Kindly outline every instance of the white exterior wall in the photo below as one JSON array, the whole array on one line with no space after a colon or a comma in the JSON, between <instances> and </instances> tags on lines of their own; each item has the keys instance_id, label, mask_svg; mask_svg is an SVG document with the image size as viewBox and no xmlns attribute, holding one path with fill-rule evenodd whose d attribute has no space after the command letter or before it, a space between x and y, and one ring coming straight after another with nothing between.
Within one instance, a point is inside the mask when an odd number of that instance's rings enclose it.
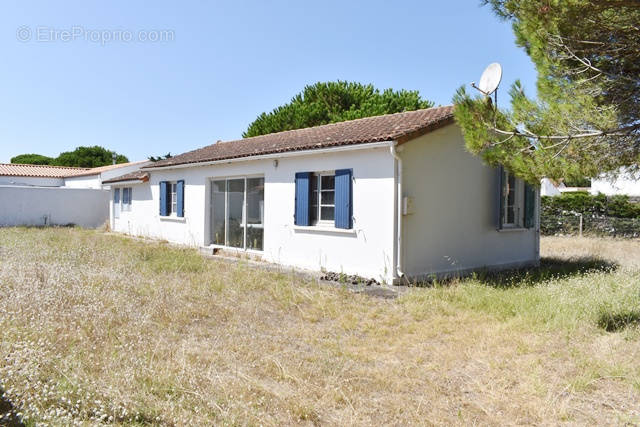
<instances>
[{"instance_id":1,"label":"white exterior wall","mask_svg":"<svg viewBox=\"0 0 640 427\"><path fill-rule=\"evenodd\" d=\"M210 208L210 182L212 178L251 176L265 176L264 223L264 259L271 262L315 270L323 269L374 278L389 282L393 279L394 205L394 162L387 147L373 148L280 158L277 168L272 160L249 160L215 165L152 171L149 183L133 185L112 184L112 188L132 186L132 206L130 212L120 212L120 219L113 218L113 205L111 209L113 230L130 234L150 237L197 246L209 246ZM318 227L294 227L295 183L295 172L313 172L353 168L353 203L354 231L346 233L342 230L324 230ZM160 218L159 213L159 182L185 179L185 218Z\"/></svg>"},{"instance_id":2,"label":"white exterior wall","mask_svg":"<svg viewBox=\"0 0 640 427\"><path fill-rule=\"evenodd\" d=\"M89 228L93 228L103 225L108 218L108 204L109 192L104 190L84 189L75 189L60 187L42 187L2 186L0 188L0 226L10 226L29 225L33 226L48 225L64 225L73 224Z\"/></svg>"},{"instance_id":3,"label":"white exterior wall","mask_svg":"<svg viewBox=\"0 0 640 427\"><path fill-rule=\"evenodd\" d=\"M64 178L53 178L33 177L11 176L0 176L0 185L21 185L36 186L55 187L59 187L64 185Z\"/></svg>"},{"instance_id":4,"label":"white exterior wall","mask_svg":"<svg viewBox=\"0 0 640 427\"><path fill-rule=\"evenodd\" d=\"M134 164L126 166L122 166L115 169L108 170L101 173L101 180L104 181L120 176L139 170L146 163L138 163L140 162Z\"/></svg>"},{"instance_id":5,"label":"white exterior wall","mask_svg":"<svg viewBox=\"0 0 640 427\"><path fill-rule=\"evenodd\" d=\"M450 125L401 145L400 155L403 160L403 195L413 198L413 214L403 216L402 248L404 273L409 277L418 277L467 271L474 268L491 267L505 267L536 263L539 259L539 238L537 223L535 228L515 231L497 231L498 189L498 177L496 170L483 164L481 160L466 151L462 134L457 125Z\"/></svg>"},{"instance_id":6,"label":"white exterior wall","mask_svg":"<svg viewBox=\"0 0 640 427\"><path fill-rule=\"evenodd\" d=\"M64 186L70 188L82 188L101 189L102 187L101 179L99 174L94 175L81 176L73 177L69 177L65 178L64 182Z\"/></svg>"},{"instance_id":7,"label":"white exterior wall","mask_svg":"<svg viewBox=\"0 0 640 427\"><path fill-rule=\"evenodd\" d=\"M541 196L557 196L561 194L560 188L556 186L551 180L547 178L543 178L541 181L541 188L540 190Z\"/></svg>"},{"instance_id":8,"label":"white exterior wall","mask_svg":"<svg viewBox=\"0 0 640 427\"><path fill-rule=\"evenodd\" d=\"M64 186L71 188L87 188L102 189L103 187L102 182L137 170L143 165L139 163L133 165L125 166L110 170L105 171L101 173L93 175L87 175L71 177L64 178ZM109 188L109 186L105 184L104 188Z\"/></svg>"},{"instance_id":9,"label":"white exterior wall","mask_svg":"<svg viewBox=\"0 0 640 427\"><path fill-rule=\"evenodd\" d=\"M595 195L595 194L602 193L608 195L626 195L634 197L640 197L640 177L636 178L623 169L618 177L614 179L608 178L607 176L603 176L597 179L593 179L590 192Z\"/></svg>"}]
</instances>

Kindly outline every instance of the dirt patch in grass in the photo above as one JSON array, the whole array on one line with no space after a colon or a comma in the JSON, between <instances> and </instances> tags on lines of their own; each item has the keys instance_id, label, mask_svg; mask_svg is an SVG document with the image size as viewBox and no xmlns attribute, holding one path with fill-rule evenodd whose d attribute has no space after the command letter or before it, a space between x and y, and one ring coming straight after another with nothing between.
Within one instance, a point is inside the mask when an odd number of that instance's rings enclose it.
<instances>
[{"instance_id":1,"label":"dirt patch in grass","mask_svg":"<svg viewBox=\"0 0 640 427\"><path fill-rule=\"evenodd\" d=\"M584 252L581 240L543 240L543 254L559 261L591 256L618 265L614 268L581 264L569 274L545 274L525 286L517 285L536 273L495 279L514 282L514 286L496 286L478 277L457 281L448 285L413 289L393 300L370 297L289 274L259 270L242 262L231 263L203 258L195 251L75 229L0 229L0 380L7 399L27 422L186 425L219 424L306 425L457 424L619 424L640 422L640 334L633 324L617 332L606 332L597 325L603 305L618 313L636 309L640 280L627 254L630 250L640 257L640 247L606 241L607 249Z\"/></svg>"}]
</instances>

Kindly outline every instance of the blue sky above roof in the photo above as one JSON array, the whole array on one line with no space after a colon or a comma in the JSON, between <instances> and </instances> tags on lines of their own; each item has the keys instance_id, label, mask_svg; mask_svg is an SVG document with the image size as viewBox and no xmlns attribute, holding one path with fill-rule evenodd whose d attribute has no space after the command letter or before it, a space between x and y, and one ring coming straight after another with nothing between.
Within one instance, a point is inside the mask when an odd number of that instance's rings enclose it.
<instances>
[{"instance_id":1,"label":"blue sky above roof","mask_svg":"<svg viewBox=\"0 0 640 427\"><path fill-rule=\"evenodd\" d=\"M101 145L137 160L169 152L176 154L223 140L237 139L256 116L286 102L307 84L338 79L372 83L379 88L419 90L423 97L448 105L457 87L478 80L485 66L494 61L502 62L504 72L500 102L507 101L506 88L519 77L530 94L535 90L535 71L528 57L515 44L510 24L499 21L487 7L481 7L476 0L440 2L400 1L247 2L161 1L150 3L117 1L103 2L13 2L4 5L0 20L0 49L4 57L0 80L0 163L17 154L33 152L53 156L81 145Z\"/></svg>"}]
</instances>

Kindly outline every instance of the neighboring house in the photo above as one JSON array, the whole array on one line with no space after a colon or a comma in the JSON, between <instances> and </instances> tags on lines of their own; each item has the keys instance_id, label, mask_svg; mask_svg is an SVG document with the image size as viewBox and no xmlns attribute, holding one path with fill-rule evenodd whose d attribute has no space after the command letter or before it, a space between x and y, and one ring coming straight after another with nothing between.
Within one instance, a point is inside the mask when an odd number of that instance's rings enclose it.
<instances>
[{"instance_id":1,"label":"neighboring house","mask_svg":"<svg viewBox=\"0 0 640 427\"><path fill-rule=\"evenodd\" d=\"M138 161L93 168L85 168L58 166L22 164L0 164L0 185L15 185L57 187L84 188L103 189L102 182L111 178L137 170L148 163L148 161Z\"/></svg>"},{"instance_id":2,"label":"neighboring house","mask_svg":"<svg viewBox=\"0 0 640 427\"><path fill-rule=\"evenodd\" d=\"M602 193L608 195L626 195L635 198L640 198L640 175L631 173L624 169L622 169L619 175L615 177L611 177L604 175L592 180L590 192L594 194Z\"/></svg>"},{"instance_id":3,"label":"neighboring house","mask_svg":"<svg viewBox=\"0 0 640 427\"><path fill-rule=\"evenodd\" d=\"M465 150L463 135L453 119L453 108L448 106L368 118L218 143L145 166L140 171L105 181L111 185L111 227L115 231L208 248L214 252L221 250L247 253L267 261L301 268L340 272L378 279L387 283L461 273L480 268L503 268L537 264L539 260L539 195L537 190L505 171L489 167Z\"/></svg>"},{"instance_id":4,"label":"neighboring house","mask_svg":"<svg viewBox=\"0 0 640 427\"><path fill-rule=\"evenodd\" d=\"M55 166L23 164L0 164L0 185L19 185L32 186L55 187L61 187L65 185L65 178L79 173L83 173L90 170L86 168L82 168Z\"/></svg>"},{"instance_id":5,"label":"neighboring house","mask_svg":"<svg viewBox=\"0 0 640 427\"><path fill-rule=\"evenodd\" d=\"M79 172L65 178L65 187L82 188L108 188L108 186L103 185L103 182L112 178L128 173L132 172L149 163L149 161L139 161L133 162L98 167Z\"/></svg>"},{"instance_id":6,"label":"neighboring house","mask_svg":"<svg viewBox=\"0 0 640 427\"><path fill-rule=\"evenodd\" d=\"M563 182L556 182L546 178L542 179L541 184L541 196L556 196L566 192L586 191L594 195L600 194L604 194L608 196L619 195L626 195L635 199L640 198L640 176L632 174L623 169L617 176L609 176L604 174L597 178L591 180L591 187L567 187Z\"/></svg>"},{"instance_id":7,"label":"neighboring house","mask_svg":"<svg viewBox=\"0 0 640 427\"><path fill-rule=\"evenodd\" d=\"M105 223L109 216L109 197L108 186L103 186L102 181L138 169L148 162L134 162L89 169L42 165L14 164L0 164L0 226L33 225L59 225L74 224L86 227L97 227Z\"/></svg>"},{"instance_id":8,"label":"neighboring house","mask_svg":"<svg viewBox=\"0 0 640 427\"><path fill-rule=\"evenodd\" d=\"M583 187L567 186L562 182L557 182L548 178L543 178L541 181L541 188L540 190L541 196L557 196L563 193L574 192L586 192L590 191L591 187Z\"/></svg>"}]
</instances>

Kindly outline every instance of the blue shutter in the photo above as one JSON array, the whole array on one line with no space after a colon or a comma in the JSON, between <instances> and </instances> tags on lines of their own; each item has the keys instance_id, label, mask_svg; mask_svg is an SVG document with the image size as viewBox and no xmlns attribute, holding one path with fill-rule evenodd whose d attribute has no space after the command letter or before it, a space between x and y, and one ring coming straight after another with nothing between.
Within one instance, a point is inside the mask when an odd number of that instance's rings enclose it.
<instances>
[{"instance_id":1,"label":"blue shutter","mask_svg":"<svg viewBox=\"0 0 640 427\"><path fill-rule=\"evenodd\" d=\"M167 216L168 214L168 207L167 203L168 199L167 195L168 187L168 183L165 181L161 181L159 185L160 189L159 201L160 207L159 205L160 215L163 216Z\"/></svg>"},{"instance_id":2,"label":"blue shutter","mask_svg":"<svg viewBox=\"0 0 640 427\"><path fill-rule=\"evenodd\" d=\"M335 171L335 228L352 229L352 169L343 169Z\"/></svg>"},{"instance_id":3,"label":"blue shutter","mask_svg":"<svg viewBox=\"0 0 640 427\"><path fill-rule=\"evenodd\" d=\"M309 226L310 224L309 206L310 202L310 180L311 172L299 172L295 174L295 207L294 224L301 226Z\"/></svg>"},{"instance_id":4,"label":"blue shutter","mask_svg":"<svg viewBox=\"0 0 640 427\"><path fill-rule=\"evenodd\" d=\"M113 200L114 204L118 204L120 201L120 188L116 188L114 189L114 193Z\"/></svg>"},{"instance_id":5,"label":"blue shutter","mask_svg":"<svg viewBox=\"0 0 640 427\"><path fill-rule=\"evenodd\" d=\"M535 187L525 182L525 195L524 200L525 208L524 206L525 215L524 222L525 228L533 228L535 224L535 214L536 196L536 192Z\"/></svg>"},{"instance_id":6,"label":"blue shutter","mask_svg":"<svg viewBox=\"0 0 640 427\"><path fill-rule=\"evenodd\" d=\"M180 217L184 217L184 180L178 180L176 186L177 208L177 216Z\"/></svg>"}]
</instances>

